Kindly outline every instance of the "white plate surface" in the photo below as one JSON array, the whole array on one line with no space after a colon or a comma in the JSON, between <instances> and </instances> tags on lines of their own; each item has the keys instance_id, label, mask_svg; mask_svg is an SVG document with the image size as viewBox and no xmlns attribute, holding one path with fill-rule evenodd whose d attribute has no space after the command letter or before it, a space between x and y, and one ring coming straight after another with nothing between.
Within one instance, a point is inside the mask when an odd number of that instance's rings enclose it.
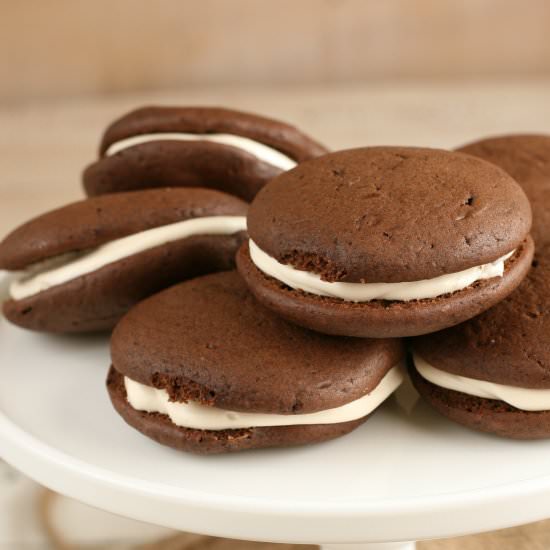
<instances>
[{"instance_id":1,"label":"white plate surface","mask_svg":"<svg viewBox=\"0 0 550 550\"><path fill-rule=\"evenodd\" d=\"M103 384L109 363L108 340L105 336L65 337L36 334L20 330L0 320L0 456L46 486L93 505L134 518L174 528L229 537L287 542L347 542L405 540L448 536L508 526L550 516L550 442L512 442L472 432L443 420L419 401L409 387L403 388L362 427L340 440L296 449L258 451L217 457L196 457L159 446L124 424L112 408Z\"/></svg>"}]
</instances>

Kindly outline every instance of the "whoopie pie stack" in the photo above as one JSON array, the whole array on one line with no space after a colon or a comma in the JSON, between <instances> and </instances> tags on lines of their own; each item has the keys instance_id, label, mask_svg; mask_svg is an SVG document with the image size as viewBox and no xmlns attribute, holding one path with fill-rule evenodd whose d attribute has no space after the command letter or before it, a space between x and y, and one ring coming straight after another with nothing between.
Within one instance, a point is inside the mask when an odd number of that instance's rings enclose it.
<instances>
[{"instance_id":1,"label":"whoopie pie stack","mask_svg":"<svg viewBox=\"0 0 550 550\"><path fill-rule=\"evenodd\" d=\"M550 288L550 136L511 136L484 140L454 151L408 147L366 147L330 153L320 144L288 124L252 114L219 108L147 107L130 112L110 125L102 138L99 159L84 171L83 182L88 198L43 215L16 229L0 243L0 268L16 271L3 312L9 321L29 329L56 332L111 330L111 365L106 384L114 408L129 425L161 444L193 453L210 454L320 442L347 434L362 424L400 386L406 373L405 337L410 337L408 371L420 395L439 412L468 427L512 438L550 438L550 322L546 305ZM532 213L529 199L535 204L534 243L531 235Z\"/></svg>"},{"instance_id":2,"label":"whoopie pie stack","mask_svg":"<svg viewBox=\"0 0 550 550\"><path fill-rule=\"evenodd\" d=\"M346 434L360 425L402 382L404 351L399 339L363 339L328 337L289 323L256 302L237 273L232 271L198 278L172 287L144 301L131 310L115 328L111 342L113 364L107 382L111 399L116 409L129 424L158 442L178 449L200 453L213 453L318 442Z\"/></svg>"},{"instance_id":3,"label":"whoopie pie stack","mask_svg":"<svg viewBox=\"0 0 550 550\"><path fill-rule=\"evenodd\" d=\"M9 287L9 299L3 305L4 314L8 320L24 328L53 332L79 332L111 329L124 313L143 298L182 280L215 271L232 269L235 251L245 235L247 205L240 199L218 191L199 188L164 188L128 193L119 193L83 200L46 213L17 228L0 243L0 268L18 272Z\"/></svg>"},{"instance_id":4,"label":"whoopie pie stack","mask_svg":"<svg viewBox=\"0 0 550 550\"><path fill-rule=\"evenodd\" d=\"M434 149L394 147L371 147L333 153L305 163L271 181L258 195L247 212L249 240L241 247L238 257L239 270L258 300L291 321L312 329L331 334L365 337L395 337L425 334L459 323L480 313L503 299L518 286L530 267L534 248L529 232L531 221L530 205L523 191L511 177L498 167L472 156Z\"/></svg>"},{"instance_id":5,"label":"whoopie pie stack","mask_svg":"<svg viewBox=\"0 0 550 550\"><path fill-rule=\"evenodd\" d=\"M452 420L475 429L517 439L550 438L550 313L546 304L550 298L550 242L538 248L530 273L520 288L501 303L470 321L437 333L417 338L412 344L413 356L410 371L414 385L425 400L435 409Z\"/></svg>"},{"instance_id":6,"label":"whoopie pie stack","mask_svg":"<svg viewBox=\"0 0 550 550\"><path fill-rule=\"evenodd\" d=\"M502 167L520 183L533 205L533 233L537 248L530 272L521 286L506 299L480 316L458 326L416 339L412 342L413 360L409 368L414 385L425 400L438 411L452 420L475 429L517 439L537 439L550 437L550 312L548 306L550 296L550 136L530 135L513 135L482 140L463 147L460 150L490 161Z\"/></svg>"}]
</instances>

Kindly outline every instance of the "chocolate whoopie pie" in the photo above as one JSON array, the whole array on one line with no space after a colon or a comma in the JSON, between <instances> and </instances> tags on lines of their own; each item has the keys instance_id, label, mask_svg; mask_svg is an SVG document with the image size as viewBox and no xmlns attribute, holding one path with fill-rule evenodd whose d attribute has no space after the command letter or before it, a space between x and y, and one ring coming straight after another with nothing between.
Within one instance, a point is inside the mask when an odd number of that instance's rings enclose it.
<instances>
[{"instance_id":1,"label":"chocolate whoopie pie","mask_svg":"<svg viewBox=\"0 0 550 550\"><path fill-rule=\"evenodd\" d=\"M434 149L396 147L373 147L336 152L304 163L273 180L263 188L250 206L247 220L250 239L240 249L237 259L238 268L254 294L262 303L287 319L311 329L330 334L365 337L412 336L431 332L457 324L480 313L505 298L524 278L530 266L533 253L533 242L529 235L531 212L529 202L518 184L500 168L473 156Z\"/></svg>"},{"instance_id":2,"label":"chocolate whoopie pie","mask_svg":"<svg viewBox=\"0 0 550 550\"><path fill-rule=\"evenodd\" d=\"M474 429L516 439L537 439L550 437L550 312L548 306L550 298L550 242L537 249L533 266L526 279L508 298L483 314L462 324L428 336L413 339L414 361L409 368L414 385L423 398L434 408L449 419Z\"/></svg>"},{"instance_id":3,"label":"chocolate whoopie pie","mask_svg":"<svg viewBox=\"0 0 550 550\"><path fill-rule=\"evenodd\" d=\"M533 225L531 233L537 245L550 242L550 135L507 135L506 136L494 137L480 140L462 147L457 150L482 158L499 166L512 176L522 187L530 201L533 211Z\"/></svg>"},{"instance_id":4,"label":"chocolate whoopie pie","mask_svg":"<svg viewBox=\"0 0 550 550\"><path fill-rule=\"evenodd\" d=\"M155 187L198 186L218 189L250 201L267 181L301 162L328 152L323 146L288 124L257 115L223 108L205 107L144 107L131 112L109 125L101 142L99 160L88 167L83 174L84 187L88 196Z\"/></svg>"},{"instance_id":5,"label":"chocolate whoopie pie","mask_svg":"<svg viewBox=\"0 0 550 550\"><path fill-rule=\"evenodd\" d=\"M265 447L286 446L318 442L344 435L359 426L377 406L399 386L403 378L403 343L395 339L375 340L327 337L286 322L259 304L249 292L241 278L234 271L209 275L176 285L138 304L122 319L113 332L111 343L112 365L106 384L114 407L127 423L157 442L181 450L204 454L218 453Z\"/></svg>"},{"instance_id":6,"label":"chocolate whoopie pie","mask_svg":"<svg viewBox=\"0 0 550 550\"><path fill-rule=\"evenodd\" d=\"M16 229L0 243L0 269L19 271L10 286L10 299L4 303L3 310L8 321L29 329L57 332L78 332L110 329L133 304L166 287L191 277L234 267L234 254L245 236L247 204L235 197L213 190L193 188L147 190L131 193L120 193L76 202L38 217Z\"/></svg>"}]
</instances>

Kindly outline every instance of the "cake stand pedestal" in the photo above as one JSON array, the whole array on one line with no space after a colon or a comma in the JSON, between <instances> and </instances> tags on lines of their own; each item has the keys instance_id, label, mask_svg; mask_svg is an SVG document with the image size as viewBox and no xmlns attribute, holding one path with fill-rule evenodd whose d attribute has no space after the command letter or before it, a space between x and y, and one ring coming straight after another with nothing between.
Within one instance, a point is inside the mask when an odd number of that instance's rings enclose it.
<instances>
[{"instance_id":1,"label":"cake stand pedestal","mask_svg":"<svg viewBox=\"0 0 550 550\"><path fill-rule=\"evenodd\" d=\"M550 517L550 441L521 442L510 441L472 432L444 420L419 401L411 386L404 386L355 432L332 442L299 448L257 451L222 456L196 457L161 447L127 426L111 407L103 382L109 365L108 336L63 337L29 333L0 320L0 456L27 475L55 491L111 512L178 530L239 539L278 542L323 544L326 550L403 550L415 547L406 541L463 535L521 524Z\"/></svg>"}]
</instances>

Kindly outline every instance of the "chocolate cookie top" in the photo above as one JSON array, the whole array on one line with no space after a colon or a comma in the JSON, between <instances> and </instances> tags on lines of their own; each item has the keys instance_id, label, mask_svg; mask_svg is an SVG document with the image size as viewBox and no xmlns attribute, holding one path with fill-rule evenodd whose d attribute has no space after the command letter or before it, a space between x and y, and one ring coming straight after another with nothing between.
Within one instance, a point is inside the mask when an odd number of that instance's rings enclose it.
<instances>
[{"instance_id":1,"label":"chocolate cookie top","mask_svg":"<svg viewBox=\"0 0 550 550\"><path fill-rule=\"evenodd\" d=\"M295 127L279 121L253 114L219 107L167 107L151 106L137 109L123 116L110 125L105 132L100 147L100 155L104 155L111 144L136 135L156 133L178 132L202 134L217 133L225 133L237 135L255 140L279 150L299 162L318 156L327 152L326 148L304 134Z\"/></svg>"},{"instance_id":2,"label":"chocolate cookie top","mask_svg":"<svg viewBox=\"0 0 550 550\"><path fill-rule=\"evenodd\" d=\"M329 337L289 324L256 302L236 272L225 272L196 279L177 285L138 304L117 325L111 340L112 361L115 369L129 378L150 386L165 387L176 401L189 398L231 410L285 414L306 413L341 406L362 396L374 389L386 372L402 358L402 346L399 340L383 339L375 340Z\"/></svg>"},{"instance_id":3,"label":"chocolate cookie top","mask_svg":"<svg viewBox=\"0 0 550 550\"><path fill-rule=\"evenodd\" d=\"M516 182L501 169L476 157L436 149L393 147L369 147L336 152L304 163L269 182L256 197L249 209L248 228L250 237L263 251L280 261L311 272L316 272L329 281L368 282L401 282L427 279L491 262L514 250L527 236L531 223L531 212L528 200Z\"/></svg>"},{"instance_id":4,"label":"chocolate cookie top","mask_svg":"<svg viewBox=\"0 0 550 550\"><path fill-rule=\"evenodd\" d=\"M0 244L0 269L19 270L39 261L68 252L88 249L118 238L156 227L193 218L218 215L231 215L242 216L246 214L247 204L238 198L218 191L199 188L167 188L135 192L119 193L96 197L76 202L44 214L22 225L6 236Z\"/></svg>"},{"instance_id":5,"label":"chocolate cookie top","mask_svg":"<svg viewBox=\"0 0 550 550\"><path fill-rule=\"evenodd\" d=\"M505 170L521 185L531 202L533 213L533 224L532 233L536 243L550 242L550 135L507 135L484 139L461 147L458 151L473 155L491 162Z\"/></svg>"},{"instance_id":6,"label":"chocolate cookie top","mask_svg":"<svg viewBox=\"0 0 550 550\"><path fill-rule=\"evenodd\" d=\"M520 287L505 300L481 315L465 323L443 331L413 339L413 349L433 367L463 376L507 385L530 388L550 388L550 312L547 305L550 299L550 243L546 243L536 252L532 268Z\"/></svg>"}]
</instances>

